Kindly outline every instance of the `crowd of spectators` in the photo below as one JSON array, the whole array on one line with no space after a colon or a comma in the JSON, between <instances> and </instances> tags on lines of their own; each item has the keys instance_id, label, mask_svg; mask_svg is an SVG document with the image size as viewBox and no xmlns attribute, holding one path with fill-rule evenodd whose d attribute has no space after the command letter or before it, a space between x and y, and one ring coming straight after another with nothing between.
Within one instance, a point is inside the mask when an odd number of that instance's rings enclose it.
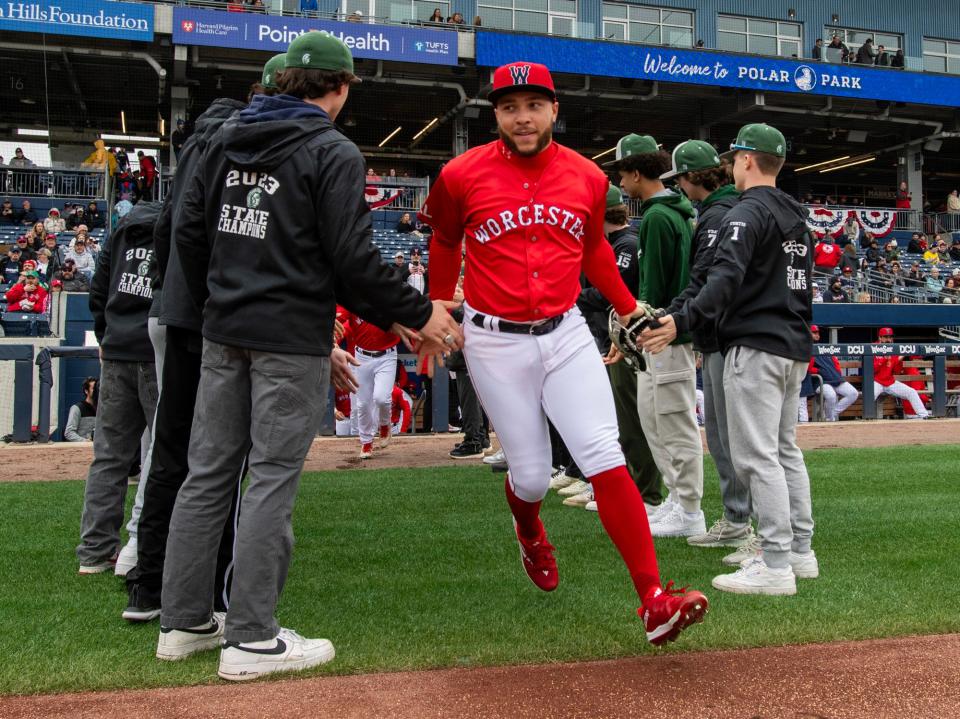
<instances>
[{"instance_id":1,"label":"crowd of spectators","mask_svg":"<svg viewBox=\"0 0 960 719\"><path fill-rule=\"evenodd\" d=\"M811 57L816 60L837 61L851 63L884 67L903 68L905 63L905 58L902 48L891 54L883 45L874 45L873 38L867 38L859 48L854 52L842 41L839 35L833 35L829 43L824 45L823 40L818 37L811 52Z\"/></svg>"}]
</instances>

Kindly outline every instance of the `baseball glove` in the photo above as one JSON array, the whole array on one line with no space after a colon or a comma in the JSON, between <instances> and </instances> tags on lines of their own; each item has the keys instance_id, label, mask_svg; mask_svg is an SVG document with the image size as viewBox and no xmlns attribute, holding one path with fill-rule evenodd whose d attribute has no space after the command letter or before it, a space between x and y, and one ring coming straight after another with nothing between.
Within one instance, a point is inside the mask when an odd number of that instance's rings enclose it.
<instances>
[{"instance_id":1,"label":"baseball glove","mask_svg":"<svg viewBox=\"0 0 960 719\"><path fill-rule=\"evenodd\" d=\"M631 366L643 368L645 364L642 355L642 349L637 340L644 329L659 326L658 318L664 315L663 310L655 310L649 306L645 306L646 314L633 318L626 326L621 322L615 310L611 309L608 320L608 328L610 339Z\"/></svg>"}]
</instances>

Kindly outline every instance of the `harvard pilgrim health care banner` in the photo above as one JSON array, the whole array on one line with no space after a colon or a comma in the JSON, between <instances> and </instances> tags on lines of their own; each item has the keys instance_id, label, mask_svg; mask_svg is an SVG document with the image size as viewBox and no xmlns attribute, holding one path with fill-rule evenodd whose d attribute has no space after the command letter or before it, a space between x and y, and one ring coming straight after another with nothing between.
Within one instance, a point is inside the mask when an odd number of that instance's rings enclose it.
<instances>
[{"instance_id":1,"label":"harvard pilgrim health care banner","mask_svg":"<svg viewBox=\"0 0 960 719\"><path fill-rule=\"evenodd\" d=\"M0 30L103 38L151 42L154 36L154 6L150 4L138 4L100 0L7 0L0 3Z\"/></svg>"},{"instance_id":2,"label":"harvard pilgrim health care banner","mask_svg":"<svg viewBox=\"0 0 960 719\"><path fill-rule=\"evenodd\" d=\"M456 65L458 61L457 32L364 23L339 22L296 17L204 10L187 7L175 7L173 13L173 39L175 44L196 45L283 52L294 38L310 30L326 31L342 40L356 58L403 61L427 64Z\"/></svg>"},{"instance_id":3,"label":"harvard pilgrim health care banner","mask_svg":"<svg viewBox=\"0 0 960 719\"><path fill-rule=\"evenodd\" d=\"M521 60L543 63L556 72L651 80L791 93L893 101L954 107L960 96L960 76L953 76L875 68L853 64L837 65L812 61L773 58L697 50L674 49L633 44L490 32L482 31L476 35L476 61L479 66L494 67Z\"/></svg>"}]
</instances>

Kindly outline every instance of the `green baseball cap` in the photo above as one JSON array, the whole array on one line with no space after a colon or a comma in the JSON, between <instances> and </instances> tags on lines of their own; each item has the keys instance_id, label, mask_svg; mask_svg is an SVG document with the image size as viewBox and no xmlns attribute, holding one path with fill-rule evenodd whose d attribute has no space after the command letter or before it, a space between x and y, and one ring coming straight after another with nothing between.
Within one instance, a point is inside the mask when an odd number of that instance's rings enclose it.
<instances>
[{"instance_id":1,"label":"green baseball cap","mask_svg":"<svg viewBox=\"0 0 960 719\"><path fill-rule=\"evenodd\" d=\"M672 169L660 176L662 180L673 178L679 175L694 171L713 168L720 166L720 158L715 148L705 141L697 140L688 140L675 147L672 154Z\"/></svg>"},{"instance_id":2,"label":"green baseball cap","mask_svg":"<svg viewBox=\"0 0 960 719\"><path fill-rule=\"evenodd\" d=\"M325 31L310 31L302 34L291 42L286 53L285 68L300 68L333 71L344 71L354 74L354 64L351 52L344 42Z\"/></svg>"},{"instance_id":3,"label":"green baseball cap","mask_svg":"<svg viewBox=\"0 0 960 719\"><path fill-rule=\"evenodd\" d=\"M272 89L277 89L276 80L276 75L278 71L282 71L285 67L285 62L286 54L282 53L274 56L264 65L262 75L261 83L264 87Z\"/></svg>"},{"instance_id":4,"label":"green baseball cap","mask_svg":"<svg viewBox=\"0 0 960 719\"><path fill-rule=\"evenodd\" d=\"M610 183L606 196L606 208L609 209L609 208L624 204L622 192L620 188Z\"/></svg>"},{"instance_id":5,"label":"green baseball cap","mask_svg":"<svg viewBox=\"0 0 960 719\"><path fill-rule=\"evenodd\" d=\"M737 151L744 150L756 151L780 157L786 157L786 142L783 134L775 128L765 123L752 123L741 128L735 141L730 146L730 150L722 154L720 158L732 158Z\"/></svg>"},{"instance_id":6,"label":"green baseball cap","mask_svg":"<svg viewBox=\"0 0 960 719\"><path fill-rule=\"evenodd\" d=\"M648 135L631 134L621 138L616 145L615 154L615 159L602 164L602 167L609 168L616 168L620 161L627 157L635 155L657 153L660 149L660 147L654 138Z\"/></svg>"}]
</instances>

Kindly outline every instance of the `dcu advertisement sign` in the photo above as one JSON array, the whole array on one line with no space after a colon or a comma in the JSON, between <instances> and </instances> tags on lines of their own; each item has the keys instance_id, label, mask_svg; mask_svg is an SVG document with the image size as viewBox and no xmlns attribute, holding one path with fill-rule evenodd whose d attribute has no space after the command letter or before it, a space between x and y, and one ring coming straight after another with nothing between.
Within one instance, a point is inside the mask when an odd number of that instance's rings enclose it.
<instances>
[{"instance_id":1,"label":"dcu advertisement sign","mask_svg":"<svg viewBox=\"0 0 960 719\"><path fill-rule=\"evenodd\" d=\"M350 49L355 58L403 61L430 64L457 65L457 32L318 20L301 18L228 12L175 7L173 17L173 39L175 44L198 45L283 52L293 39L310 30L326 31L342 40Z\"/></svg>"},{"instance_id":2,"label":"dcu advertisement sign","mask_svg":"<svg viewBox=\"0 0 960 719\"><path fill-rule=\"evenodd\" d=\"M0 30L118 39L151 42L154 36L154 7L149 4L137 4L99 0L8 0L0 3Z\"/></svg>"},{"instance_id":3,"label":"dcu advertisement sign","mask_svg":"<svg viewBox=\"0 0 960 719\"><path fill-rule=\"evenodd\" d=\"M479 66L495 67L522 59L542 63L556 72L641 79L792 93L893 101L954 107L960 94L960 77L869 68L856 65L837 65L812 61L778 59L626 44L486 32L478 32L476 39L476 61Z\"/></svg>"}]
</instances>

